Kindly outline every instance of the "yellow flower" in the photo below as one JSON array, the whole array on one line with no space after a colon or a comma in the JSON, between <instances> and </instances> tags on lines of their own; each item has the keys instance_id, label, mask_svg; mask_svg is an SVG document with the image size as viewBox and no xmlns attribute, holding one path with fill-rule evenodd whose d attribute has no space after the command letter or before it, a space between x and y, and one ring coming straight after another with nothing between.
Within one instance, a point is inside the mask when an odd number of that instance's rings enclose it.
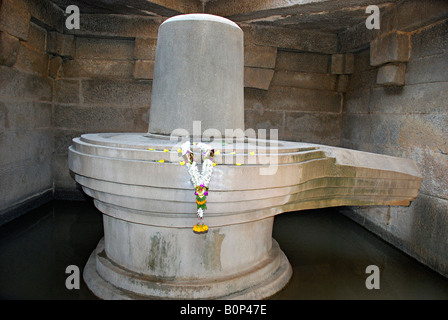
<instances>
[{"instance_id":1,"label":"yellow flower","mask_svg":"<svg viewBox=\"0 0 448 320\"><path fill-rule=\"evenodd\" d=\"M199 233L206 232L208 230L208 226L204 224L202 225L197 224L193 226L193 231Z\"/></svg>"},{"instance_id":2,"label":"yellow flower","mask_svg":"<svg viewBox=\"0 0 448 320\"><path fill-rule=\"evenodd\" d=\"M164 159L162 159L157 162L161 163L164 163Z\"/></svg>"},{"instance_id":3,"label":"yellow flower","mask_svg":"<svg viewBox=\"0 0 448 320\"><path fill-rule=\"evenodd\" d=\"M164 149L163 152L166 153L170 151L168 149Z\"/></svg>"},{"instance_id":4,"label":"yellow flower","mask_svg":"<svg viewBox=\"0 0 448 320\"><path fill-rule=\"evenodd\" d=\"M177 149L178 153L182 153L182 149L178 148L180 149Z\"/></svg>"},{"instance_id":5,"label":"yellow flower","mask_svg":"<svg viewBox=\"0 0 448 320\"><path fill-rule=\"evenodd\" d=\"M235 165L239 166L243 165L240 163L235 163Z\"/></svg>"},{"instance_id":6,"label":"yellow flower","mask_svg":"<svg viewBox=\"0 0 448 320\"><path fill-rule=\"evenodd\" d=\"M220 155L220 150L217 150L215 153L215 155Z\"/></svg>"},{"instance_id":7,"label":"yellow flower","mask_svg":"<svg viewBox=\"0 0 448 320\"><path fill-rule=\"evenodd\" d=\"M154 151L156 149L150 148L147 149L150 151Z\"/></svg>"},{"instance_id":8,"label":"yellow flower","mask_svg":"<svg viewBox=\"0 0 448 320\"><path fill-rule=\"evenodd\" d=\"M229 154L234 155L236 154L236 152L232 152Z\"/></svg>"},{"instance_id":9,"label":"yellow flower","mask_svg":"<svg viewBox=\"0 0 448 320\"><path fill-rule=\"evenodd\" d=\"M249 152L249 154L253 156L254 155L256 154L253 152Z\"/></svg>"},{"instance_id":10,"label":"yellow flower","mask_svg":"<svg viewBox=\"0 0 448 320\"><path fill-rule=\"evenodd\" d=\"M180 161L180 165L183 166L181 165L185 165L185 161Z\"/></svg>"},{"instance_id":11,"label":"yellow flower","mask_svg":"<svg viewBox=\"0 0 448 320\"><path fill-rule=\"evenodd\" d=\"M217 164L213 162L213 163L214 168Z\"/></svg>"}]
</instances>

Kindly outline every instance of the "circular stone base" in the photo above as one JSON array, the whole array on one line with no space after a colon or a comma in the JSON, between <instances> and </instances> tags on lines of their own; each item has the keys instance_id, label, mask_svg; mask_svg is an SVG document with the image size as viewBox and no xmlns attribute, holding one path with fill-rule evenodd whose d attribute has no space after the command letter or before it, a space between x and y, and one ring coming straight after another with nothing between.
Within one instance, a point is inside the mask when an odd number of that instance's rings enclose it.
<instances>
[{"instance_id":1,"label":"circular stone base","mask_svg":"<svg viewBox=\"0 0 448 320\"><path fill-rule=\"evenodd\" d=\"M152 299L252 299L256 300L270 297L282 289L288 282L292 275L292 267L276 241L272 238L272 248L266 258L259 264L249 270L236 274L232 277L198 280L172 280L158 279L140 275L122 268L108 259L104 250L104 239L102 239L89 258L84 270L83 277L88 287L97 297L107 300Z\"/></svg>"}]
</instances>

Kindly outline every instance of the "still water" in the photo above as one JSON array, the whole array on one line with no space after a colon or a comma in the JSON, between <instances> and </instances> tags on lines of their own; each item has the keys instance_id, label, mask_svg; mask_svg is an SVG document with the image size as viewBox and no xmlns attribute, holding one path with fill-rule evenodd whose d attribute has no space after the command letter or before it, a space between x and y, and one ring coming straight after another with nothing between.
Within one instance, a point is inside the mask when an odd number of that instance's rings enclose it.
<instances>
[{"instance_id":1,"label":"still water","mask_svg":"<svg viewBox=\"0 0 448 320\"><path fill-rule=\"evenodd\" d=\"M380 239L354 222L339 213L337 209L326 209L281 214L275 218L273 235L288 258L293 268L293 275L288 285L270 299L324 299L328 300L363 299L439 299L448 300L448 280ZM101 215L91 202L53 201L5 225L0 227L0 299L97 299L82 282L79 290L67 290L65 282L68 276L65 272L67 266L76 265L82 271L87 259L103 235ZM368 275L365 268L370 265L378 266L380 273L380 289L367 290L365 284Z\"/></svg>"}]
</instances>

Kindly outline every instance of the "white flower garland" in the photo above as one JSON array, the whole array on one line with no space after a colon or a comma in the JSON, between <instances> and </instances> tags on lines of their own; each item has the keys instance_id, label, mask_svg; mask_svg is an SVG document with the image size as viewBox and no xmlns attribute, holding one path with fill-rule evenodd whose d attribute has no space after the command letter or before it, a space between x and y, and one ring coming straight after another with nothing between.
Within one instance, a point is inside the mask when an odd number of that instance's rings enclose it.
<instances>
[{"instance_id":1,"label":"white flower garland","mask_svg":"<svg viewBox=\"0 0 448 320\"><path fill-rule=\"evenodd\" d=\"M198 147L201 151L204 156L204 159L202 165L202 171L200 174L197 163L194 159L193 154L191 150L190 142L188 141L182 145L182 154L185 159L185 163L187 167L191 180L191 183L196 189L201 187L208 191L208 186L210 182L213 169L214 165L212 159L214 155L214 150L212 150L210 146L203 143L198 143ZM198 225L194 227L194 230L200 232L206 232L208 229L208 227L204 225L200 226L198 222ZM203 218L204 213L204 209L201 207L197 209L197 215L201 223ZM208 193L206 190L204 198L204 203L206 202L205 197Z\"/></svg>"},{"instance_id":2,"label":"white flower garland","mask_svg":"<svg viewBox=\"0 0 448 320\"><path fill-rule=\"evenodd\" d=\"M182 145L182 156L187 157L186 161L186 165L193 185L195 187L202 185L208 188L209 183L211 179L211 177L213 170L213 162L210 158L211 147L203 143L198 143L197 147L198 146L201 150L205 157L202 166L202 171L200 174L196 161L188 161L188 157L189 157L188 153L191 153L190 146L190 142L188 141Z\"/></svg>"}]
</instances>

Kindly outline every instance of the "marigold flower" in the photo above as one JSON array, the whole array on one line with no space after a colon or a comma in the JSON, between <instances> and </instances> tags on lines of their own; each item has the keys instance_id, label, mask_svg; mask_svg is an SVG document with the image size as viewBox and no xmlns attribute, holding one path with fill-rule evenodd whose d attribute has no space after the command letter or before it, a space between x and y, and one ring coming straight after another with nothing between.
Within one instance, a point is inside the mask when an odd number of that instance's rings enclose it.
<instances>
[{"instance_id":1,"label":"marigold flower","mask_svg":"<svg viewBox=\"0 0 448 320\"><path fill-rule=\"evenodd\" d=\"M200 225L199 223L193 226L193 231L199 233L206 232L208 230L208 226L204 224Z\"/></svg>"}]
</instances>

